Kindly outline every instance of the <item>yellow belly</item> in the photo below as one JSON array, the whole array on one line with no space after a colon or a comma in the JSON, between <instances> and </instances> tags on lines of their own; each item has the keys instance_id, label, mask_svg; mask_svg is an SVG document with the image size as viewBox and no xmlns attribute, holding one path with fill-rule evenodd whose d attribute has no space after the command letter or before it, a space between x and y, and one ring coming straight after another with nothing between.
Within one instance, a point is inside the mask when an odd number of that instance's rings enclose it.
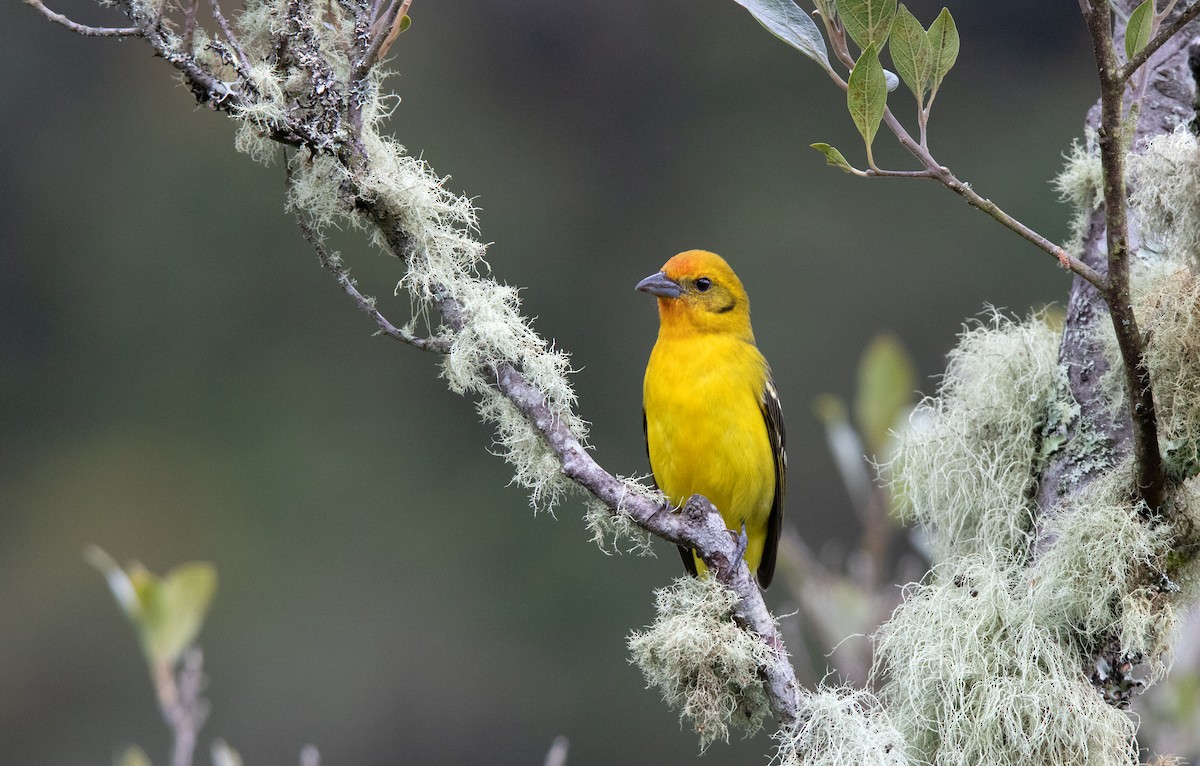
<instances>
[{"instance_id":1,"label":"yellow belly","mask_svg":"<svg viewBox=\"0 0 1200 766\"><path fill-rule=\"evenodd\" d=\"M703 494L719 509L728 528L738 532L745 523L748 537L746 559L751 571L758 570L775 488L774 461L760 404L766 376L766 365L755 346L738 339L699 334L689 339L657 343L648 365L644 391L648 449L652 470L658 486L674 504L683 504L691 494Z\"/></svg>"}]
</instances>

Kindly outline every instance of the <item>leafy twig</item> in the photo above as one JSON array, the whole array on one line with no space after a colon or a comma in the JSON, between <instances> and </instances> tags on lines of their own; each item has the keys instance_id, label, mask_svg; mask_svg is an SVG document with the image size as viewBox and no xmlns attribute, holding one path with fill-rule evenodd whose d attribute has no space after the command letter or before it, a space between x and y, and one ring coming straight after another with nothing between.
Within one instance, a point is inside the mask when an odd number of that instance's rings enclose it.
<instances>
[{"instance_id":1,"label":"leafy twig","mask_svg":"<svg viewBox=\"0 0 1200 766\"><path fill-rule=\"evenodd\" d=\"M1122 66L1115 69L1112 75L1115 80L1121 82L1127 81L1148 59L1185 26L1200 15L1200 1L1196 1L1167 24L1161 27L1156 35L1139 51ZM1084 4L1086 0L1080 0L1086 18L1090 12ZM1109 36L1111 42L1111 26Z\"/></svg>"},{"instance_id":2,"label":"leafy twig","mask_svg":"<svg viewBox=\"0 0 1200 766\"><path fill-rule=\"evenodd\" d=\"M924 137L919 141L913 139L889 108L884 108L883 120L902 146L910 152L925 167L924 171L890 171L873 168L863 171L849 170L852 174L864 177L896 177L931 178L963 197L967 202L1042 250L1056 258L1062 266L1083 278L1101 290L1106 278L1063 248L1016 219L990 200L980 195L967 183L959 179L946 167L937 162L925 145ZM854 63L846 51L845 38L838 27L840 37L833 39L832 46L839 59L852 68ZM830 78L845 92L849 88L848 82L831 70L827 69ZM827 22L826 29L830 30L835 27Z\"/></svg>"}]
</instances>

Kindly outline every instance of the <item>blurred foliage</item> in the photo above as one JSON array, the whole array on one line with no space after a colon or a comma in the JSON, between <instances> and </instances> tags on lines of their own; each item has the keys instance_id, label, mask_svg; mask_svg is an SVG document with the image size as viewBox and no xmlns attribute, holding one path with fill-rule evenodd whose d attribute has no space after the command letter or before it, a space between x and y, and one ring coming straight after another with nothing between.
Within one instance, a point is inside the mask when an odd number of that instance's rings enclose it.
<instances>
[{"instance_id":1,"label":"blurred foliage","mask_svg":"<svg viewBox=\"0 0 1200 766\"><path fill-rule=\"evenodd\" d=\"M911 410L918 383L914 363L898 339L894 335L882 334L872 339L859 361L854 406L855 421L870 456L880 456L892 430L900 426Z\"/></svg>"},{"instance_id":2,"label":"blurred foliage","mask_svg":"<svg viewBox=\"0 0 1200 766\"><path fill-rule=\"evenodd\" d=\"M113 760L114 766L151 766L151 761L144 751L139 746L130 746Z\"/></svg>"},{"instance_id":3,"label":"blurred foliage","mask_svg":"<svg viewBox=\"0 0 1200 766\"><path fill-rule=\"evenodd\" d=\"M216 570L209 562L193 562L177 566L162 578L135 561L123 569L102 549L92 545L87 551L87 558L105 577L116 600L137 631L144 654L152 667L164 666L173 667L185 649L192 645L201 627L216 587Z\"/></svg>"}]
</instances>

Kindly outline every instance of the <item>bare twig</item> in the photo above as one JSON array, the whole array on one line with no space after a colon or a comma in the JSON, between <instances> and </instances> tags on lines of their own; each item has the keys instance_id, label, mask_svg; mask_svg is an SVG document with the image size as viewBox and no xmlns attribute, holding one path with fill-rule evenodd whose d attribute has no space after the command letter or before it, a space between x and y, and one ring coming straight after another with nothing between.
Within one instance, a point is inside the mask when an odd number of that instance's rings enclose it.
<instances>
[{"instance_id":1,"label":"bare twig","mask_svg":"<svg viewBox=\"0 0 1200 766\"><path fill-rule=\"evenodd\" d=\"M372 40L370 45L357 63L351 80L359 80L365 77L371 68L386 53L387 47L391 45L399 31L399 24L411 5L411 0L392 0L387 7L387 11L374 22L371 27Z\"/></svg>"},{"instance_id":2,"label":"bare twig","mask_svg":"<svg viewBox=\"0 0 1200 766\"><path fill-rule=\"evenodd\" d=\"M136 27L128 27L116 28L87 26L74 21L63 15L49 9L39 0L24 0L25 3L37 9L48 19L65 27L78 34L85 36L111 36L124 37L141 35L141 30Z\"/></svg>"},{"instance_id":3,"label":"bare twig","mask_svg":"<svg viewBox=\"0 0 1200 766\"><path fill-rule=\"evenodd\" d=\"M1200 15L1200 0L1184 10L1167 24L1161 27L1156 35L1122 67L1115 68L1112 78L1119 82L1123 82L1129 79L1152 55L1185 26ZM1084 8L1085 17L1089 17L1089 12ZM1111 27L1108 35L1111 41Z\"/></svg>"},{"instance_id":4,"label":"bare twig","mask_svg":"<svg viewBox=\"0 0 1200 766\"><path fill-rule=\"evenodd\" d=\"M353 299L360 310L372 318L379 328L379 332L421 350L444 354L450 352L450 340L442 336L422 337L391 323L376 307L374 300L362 294L336 254L330 253L314 230L298 211L296 222L303 235L317 253L321 266L333 274L340 287Z\"/></svg>"},{"instance_id":5,"label":"bare twig","mask_svg":"<svg viewBox=\"0 0 1200 766\"><path fill-rule=\"evenodd\" d=\"M187 0L184 10L184 20L182 32L183 48L189 51L193 49L194 41L194 36L197 24L196 19L196 14L198 10L200 0Z\"/></svg>"},{"instance_id":6,"label":"bare twig","mask_svg":"<svg viewBox=\"0 0 1200 766\"><path fill-rule=\"evenodd\" d=\"M173 735L171 766L191 766L194 755L198 733L207 718L208 704L201 696L203 684L203 657L200 650L193 648L184 653L177 676L171 666L165 662L155 665L152 669L160 710Z\"/></svg>"},{"instance_id":7,"label":"bare twig","mask_svg":"<svg viewBox=\"0 0 1200 766\"><path fill-rule=\"evenodd\" d=\"M895 171L876 168L872 168L861 174L865 177L917 178L921 178L937 180L935 174L929 170L907 171Z\"/></svg>"},{"instance_id":8,"label":"bare twig","mask_svg":"<svg viewBox=\"0 0 1200 766\"><path fill-rule=\"evenodd\" d=\"M211 11L219 27L237 56L243 78L248 76L251 64L245 51L239 43L230 25L225 18L220 8L218 0L210 0Z\"/></svg>"}]
</instances>

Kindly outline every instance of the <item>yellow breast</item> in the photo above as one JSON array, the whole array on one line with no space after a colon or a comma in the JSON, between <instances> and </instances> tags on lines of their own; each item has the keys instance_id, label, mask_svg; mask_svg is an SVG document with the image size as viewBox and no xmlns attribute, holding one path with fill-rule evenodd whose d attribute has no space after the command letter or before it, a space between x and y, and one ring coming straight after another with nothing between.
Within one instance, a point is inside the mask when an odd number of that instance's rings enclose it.
<instances>
[{"instance_id":1,"label":"yellow breast","mask_svg":"<svg viewBox=\"0 0 1200 766\"><path fill-rule=\"evenodd\" d=\"M658 486L674 504L681 504L692 494L703 494L717 506L730 529L737 531L745 523L750 541L745 558L753 571L758 567L775 488L775 464L760 403L767 375L766 362L751 341L727 335L706 333L660 337L651 355L644 383L644 402L650 463Z\"/></svg>"}]
</instances>

